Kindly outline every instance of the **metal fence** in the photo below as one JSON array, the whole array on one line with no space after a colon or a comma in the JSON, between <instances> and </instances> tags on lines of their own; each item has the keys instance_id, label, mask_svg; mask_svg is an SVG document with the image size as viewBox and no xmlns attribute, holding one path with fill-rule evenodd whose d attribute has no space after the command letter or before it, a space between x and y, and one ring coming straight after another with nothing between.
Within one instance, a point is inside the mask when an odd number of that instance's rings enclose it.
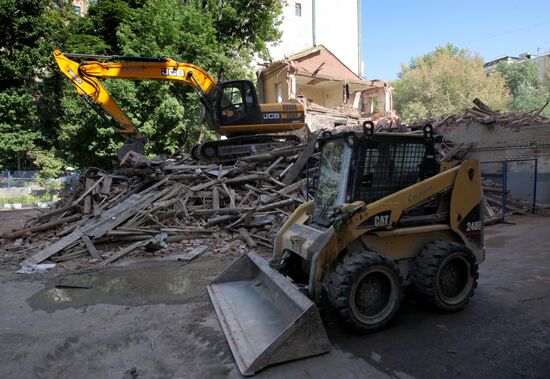
<instances>
[{"instance_id":1,"label":"metal fence","mask_svg":"<svg viewBox=\"0 0 550 379\"><path fill-rule=\"evenodd\" d=\"M494 217L499 215L501 220L505 220L506 216L514 212L526 211L535 212L537 205L538 163L538 159L520 159L518 160L512 160L480 162L483 180L484 194L486 200L495 214L489 216Z\"/></svg>"},{"instance_id":2,"label":"metal fence","mask_svg":"<svg viewBox=\"0 0 550 379\"><path fill-rule=\"evenodd\" d=\"M31 187L37 182L35 177L38 172L34 170L32 171L2 171L0 175L0 189L6 189L9 191L13 188L20 188Z\"/></svg>"},{"instance_id":3,"label":"metal fence","mask_svg":"<svg viewBox=\"0 0 550 379\"><path fill-rule=\"evenodd\" d=\"M53 183L53 187L49 185L42 185L38 180L37 175L37 170L31 171L4 171L0 172L0 209L14 209L48 205L59 198L58 183Z\"/></svg>"}]
</instances>

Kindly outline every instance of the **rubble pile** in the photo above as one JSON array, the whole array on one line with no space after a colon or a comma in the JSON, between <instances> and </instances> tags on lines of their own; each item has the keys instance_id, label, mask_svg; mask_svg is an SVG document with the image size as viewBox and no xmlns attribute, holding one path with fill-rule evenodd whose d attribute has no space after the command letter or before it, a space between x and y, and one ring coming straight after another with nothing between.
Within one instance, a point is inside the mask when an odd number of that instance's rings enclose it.
<instances>
[{"instance_id":1,"label":"rubble pile","mask_svg":"<svg viewBox=\"0 0 550 379\"><path fill-rule=\"evenodd\" d=\"M431 123L436 129L440 127L450 126L458 124L466 124L473 123L485 125L490 128L496 125L514 128L520 128L523 126L534 124L550 124L550 119L541 115L550 102L550 100L540 108L529 112L500 112L493 110L477 98L473 100L474 106L460 115L452 115L439 119L424 120L408 127L412 130L417 130L427 123Z\"/></svg>"},{"instance_id":2,"label":"rubble pile","mask_svg":"<svg viewBox=\"0 0 550 379\"><path fill-rule=\"evenodd\" d=\"M251 156L225 164L203 163L186 157L178 159L151 159L133 152L128 153L121 162L121 168L110 172L89 168L74 185L73 194L58 202L54 208L28 222L23 229L4 234L2 238L4 252L0 259L5 262L18 262L27 268L45 261L59 263L72 271L97 266L103 266L127 256L148 253L158 255L189 251L189 259L205 251L238 255L249 249L270 249L276 232L297 205L311 198L306 185L317 157L314 150L318 133L312 135L307 143Z\"/></svg>"},{"instance_id":3,"label":"rubble pile","mask_svg":"<svg viewBox=\"0 0 550 379\"><path fill-rule=\"evenodd\" d=\"M18 262L27 267L46 261L57 263L74 270L106 265L124 257L146 254L162 255L189 250L188 260L206 251L238 256L248 249L271 249L274 236L284 221L299 204L312 198L307 186L314 174L314 167L319 154L315 152L316 139L324 130L341 131L362 130L360 118L350 117L349 109L341 109L342 123L336 122L332 113L329 124L312 130L306 143L241 158L236 162L217 164L196 161L188 157L151 159L131 151L124 157L119 168L110 173L90 167L73 186L72 195L66 197L47 212L26 223L25 228L0 235L3 248L0 262ZM474 122L489 125L496 123L519 127L527 123L550 123L549 119L539 116L544 108L528 113L501 113L493 111L476 98L475 106L460 116L454 116L407 125L392 121L385 124L375 123L375 131L403 133L422 133L422 127L431 122L435 129L460 123ZM503 194L500 186L485 179L483 186L486 200L485 213L487 222L495 222L502 217ZM439 163L465 159L473 144L455 143L448 139L435 140ZM531 206L506 194L506 212L523 212ZM316 104L307 104L312 109ZM308 114L317 114L310 109Z\"/></svg>"}]
</instances>

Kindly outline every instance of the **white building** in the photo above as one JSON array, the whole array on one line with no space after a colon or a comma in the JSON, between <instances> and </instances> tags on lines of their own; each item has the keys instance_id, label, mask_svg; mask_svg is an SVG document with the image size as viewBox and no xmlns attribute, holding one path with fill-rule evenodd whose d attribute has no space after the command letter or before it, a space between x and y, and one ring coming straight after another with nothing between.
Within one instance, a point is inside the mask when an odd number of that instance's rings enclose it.
<instances>
[{"instance_id":1,"label":"white building","mask_svg":"<svg viewBox=\"0 0 550 379\"><path fill-rule=\"evenodd\" d=\"M538 55L534 55L527 53L520 54L518 57L508 56L504 56L488 62L484 64L485 71L489 73L495 71L499 63L504 62L507 64L511 64L520 63L527 61L531 61L536 65L538 72L538 78L541 83L549 79L547 76L550 69L550 52L546 52L546 53Z\"/></svg>"},{"instance_id":2,"label":"white building","mask_svg":"<svg viewBox=\"0 0 550 379\"><path fill-rule=\"evenodd\" d=\"M282 22L280 26L282 33L281 41L269 49L273 60L277 61L318 45L323 45L333 53L349 68L357 75L362 76L363 68L361 53L360 25L361 5L361 0L287 0L286 4L283 9Z\"/></svg>"}]
</instances>

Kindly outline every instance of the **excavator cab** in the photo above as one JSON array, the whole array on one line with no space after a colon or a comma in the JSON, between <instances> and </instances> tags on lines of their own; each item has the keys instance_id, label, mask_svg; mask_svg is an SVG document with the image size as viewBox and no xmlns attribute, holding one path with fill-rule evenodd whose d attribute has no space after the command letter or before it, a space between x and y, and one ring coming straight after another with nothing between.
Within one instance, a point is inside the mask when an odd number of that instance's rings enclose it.
<instances>
[{"instance_id":1,"label":"excavator cab","mask_svg":"<svg viewBox=\"0 0 550 379\"><path fill-rule=\"evenodd\" d=\"M197 158L204 161L229 160L235 160L239 157L267 152L277 148L288 147L301 143L300 138L288 133L300 129L304 126L304 115L303 106L298 103L290 103L260 104L254 84L247 80L236 80L219 83L219 81L209 95L204 96L202 101L207 111L205 120L209 127L222 135L227 136L227 140L205 142L196 148L192 154Z\"/></svg>"},{"instance_id":2,"label":"excavator cab","mask_svg":"<svg viewBox=\"0 0 550 379\"><path fill-rule=\"evenodd\" d=\"M219 126L257 124L261 124L261 113L256 91L253 83L247 80L237 80L231 81L223 82L215 93L216 97L216 115Z\"/></svg>"}]
</instances>

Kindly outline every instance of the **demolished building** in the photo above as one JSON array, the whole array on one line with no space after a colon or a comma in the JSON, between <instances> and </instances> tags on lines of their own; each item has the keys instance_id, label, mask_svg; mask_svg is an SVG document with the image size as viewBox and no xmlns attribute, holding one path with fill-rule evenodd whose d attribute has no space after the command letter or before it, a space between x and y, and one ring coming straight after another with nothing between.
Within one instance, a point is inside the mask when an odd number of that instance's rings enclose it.
<instances>
[{"instance_id":1,"label":"demolished building","mask_svg":"<svg viewBox=\"0 0 550 379\"><path fill-rule=\"evenodd\" d=\"M475 159L480 161L487 177L498 178L510 193L532 201L533 206L550 206L550 119L540 115L544 107L527 113L521 112L498 112L489 108L478 99L474 99L476 106L461 115L453 115L440 120L430 120L436 128L436 132L446 140L452 141L470 159Z\"/></svg>"},{"instance_id":2,"label":"demolished building","mask_svg":"<svg viewBox=\"0 0 550 379\"><path fill-rule=\"evenodd\" d=\"M365 80L356 74L328 49L322 45L314 47L267 65L258 75L258 92L262 102L271 103L278 103L296 101L302 102L306 109L306 123L311 131L347 124L356 124L360 120L374 120L394 117L392 90L391 86L385 80Z\"/></svg>"}]
</instances>

